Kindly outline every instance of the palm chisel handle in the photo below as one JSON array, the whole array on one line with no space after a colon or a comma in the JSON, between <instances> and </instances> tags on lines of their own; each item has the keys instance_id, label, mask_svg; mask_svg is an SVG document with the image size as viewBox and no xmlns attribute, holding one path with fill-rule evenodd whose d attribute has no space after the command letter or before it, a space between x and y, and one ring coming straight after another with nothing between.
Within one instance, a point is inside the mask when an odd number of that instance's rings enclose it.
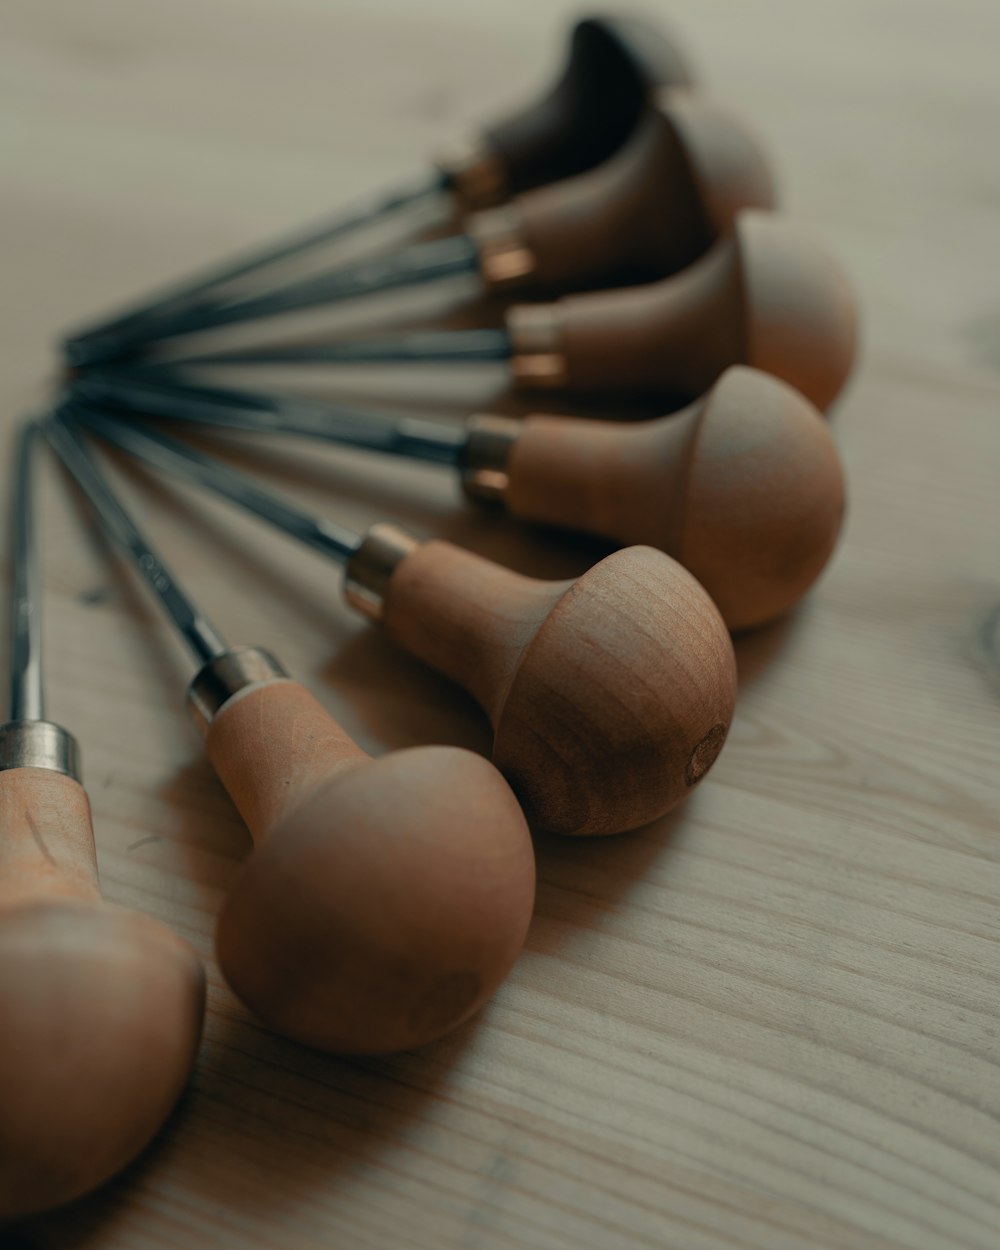
<instances>
[{"instance_id":1,"label":"palm chisel handle","mask_svg":"<svg viewBox=\"0 0 1000 1250\"><path fill-rule=\"evenodd\" d=\"M80 783L76 742L62 727L42 719L42 685L36 557L30 506L35 426L25 425L14 461L12 535L12 717L0 733L0 1222L59 1206L93 1189L122 1169L146 1146L172 1110L190 1074L199 1042L205 992L202 966L189 946L154 919L105 903L101 897L88 798Z\"/></svg>"}]
</instances>

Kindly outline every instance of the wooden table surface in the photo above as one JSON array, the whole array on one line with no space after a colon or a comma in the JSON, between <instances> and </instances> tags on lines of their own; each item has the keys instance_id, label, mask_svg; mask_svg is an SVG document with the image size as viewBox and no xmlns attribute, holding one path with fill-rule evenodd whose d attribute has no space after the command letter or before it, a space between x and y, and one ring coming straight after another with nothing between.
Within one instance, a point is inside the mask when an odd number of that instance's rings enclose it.
<instances>
[{"instance_id":1,"label":"wooden table surface","mask_svg":"<svg viewBox=\"0 0 1000 1250\"><path fill-rule=\"evenodd\" d=\"M831 1247L837 1250L995 1250L1000 1241L997 1037L1000 430L1000 77L996 72L1000 9L993 0L698 1L669 11L716 91L741 108L771 144L788 210L822 230L850 268L863 305L864 345L857 375L831 419L850 474L850 514L840 550L821 585L791 620L737 640L742 694L730 741L710 779L681 811L638 833L600 842L539 842L539 903L524 955L495 1001L462 1032L419 1052L379 1061L338 1061L282 1041L256 1024L225 988L212 961L212 920L249 840L207 763L181 697L191 665L128 572L114 564L52 464L44 472L45 621L52 715L81 738L107 896L161 916L197 946L209 966L211 1008L191 1092L142 1161L97 1196L7 1234L4 1247L577 1250ZM569 5L218 0L124 1L6 0L0 46L1 410L7 425L45 400L58 332L242 243L255 242L419 166L422 153L547 81L560 54ZM434 740L488 749L487 728L473 704L366 628L340 601L338 571L217 503L118 471L129 496L225 635L273 647L371 751ZM392 516L546 576L582 570L594 549L470 514L446 474L288 443L244 453L271 481L354 524ZM497 392L499 372L362 375L354 387L441 414L469 411Z\"/></svg>"}]
</instances>

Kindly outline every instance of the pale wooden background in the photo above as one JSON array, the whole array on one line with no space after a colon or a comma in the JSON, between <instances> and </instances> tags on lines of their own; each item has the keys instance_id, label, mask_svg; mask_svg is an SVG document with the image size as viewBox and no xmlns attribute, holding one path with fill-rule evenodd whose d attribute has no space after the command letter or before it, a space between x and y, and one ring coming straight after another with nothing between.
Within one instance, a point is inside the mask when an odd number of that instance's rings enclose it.
<instances>
[{"instance_id":1,"label":"pale wooden background","mask_svg":"<svg viewBox=\"0 0 1000 1250\"><path fill-rule=\"evenodd\" d=\"M9 1235L10 1246L444 1250L673 1248L991 1250L1000 1244L997 1005L997 803L1000 469L999 9L994 0L701 0L670 6L707 79L766 134L780 168L785 202L823 230L853 271L865 308L865 359L833 422L851 475L848 532L826 580L793 620L739 641L742 698L730 743L706 785L675 817L616 841L541 844L538 912L523 958L496 1001L465 1031L422 1052L379 1062L338 1062L268 1036L232 999L213 966L207 1035L191 1091L157 1145L119 1181L92 1199ZM1 380L5 423L44 400L56 332L238 243L255 241L419 165L419 154L551 76L569 5L213 0L5 0L0 43ZM212 916L248 842L181 705L189 664L132 580L109 563L51 466L44 482L50 712L82 738L107 895L170 921L210 960ZM488 747L485 727L472 705L366 629L339 604L336 571L216 504L164 489L150 495L134 477L129 492L221 629L235 640L270 644L373 751L431 739ZM548 575L583 568L590 549L470 517L442 474L287 446L268 468L272 479L350 521L396 516ZM434 382L443 407L461 411L488 397L498 378L488 370ZM404 400L413 378L382 388Z\"/></svg>"}]
</instances>

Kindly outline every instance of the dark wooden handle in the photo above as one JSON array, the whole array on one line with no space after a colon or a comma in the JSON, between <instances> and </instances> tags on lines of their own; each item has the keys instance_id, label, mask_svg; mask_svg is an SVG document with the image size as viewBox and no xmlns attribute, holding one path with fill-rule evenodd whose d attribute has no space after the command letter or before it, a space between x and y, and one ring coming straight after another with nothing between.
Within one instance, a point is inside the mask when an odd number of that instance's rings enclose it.
<instances>
[{"instance_id":1,"label":"dark wooden handle","mask_svg":"<svg viewBox=\"0 0 1000 1250\"><path fill-rule=\"evenodd\" d=\"M576 174L603 161L622 144L633 129L652 92L661 87L688 85L692 79L686 59L674 40L658 28L632 18L591 18L578 22L573 32L569 59L559 81L548 94L525 109L492 125L485 132L488 142L504 161L508 195Z\"/></svg>"}]
</instances>

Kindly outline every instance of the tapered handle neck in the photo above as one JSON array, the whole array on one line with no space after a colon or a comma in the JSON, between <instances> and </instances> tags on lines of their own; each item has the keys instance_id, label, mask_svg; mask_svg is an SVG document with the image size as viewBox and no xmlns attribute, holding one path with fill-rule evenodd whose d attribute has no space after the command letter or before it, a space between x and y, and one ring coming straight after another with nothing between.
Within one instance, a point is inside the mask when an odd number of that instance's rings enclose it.
<instances>
[{"instance_id":1,"label":"tapered handle neck","mask_svg":"<svg viewBox=\"0 0 1000 1250\"><path fill-rule=\"evenodd\" d=\"M643 286L566 297L552 304L515 306L506 314L512 347L511 371L519 385L600 393L678 395L692 399L706 390L727 366L745 361L747 353L739 250L733 237L719 241L706 255L677 276Z\"/></svg>"},{"instance_id":2,"label":"tapered handle neck","mask_svg":"<svg viewBox=\"0 0 1000 1250\"><path fill-rule=\"evenodd\" d=\"M624 545L647 544L672 554L678 550L683 513L685 480L702 406L696 405L674 416L647 422L590 421L557 416L532 415L519 422L503 417L472 417L469 422L468 453L482 463L467 464L464 479L470 494L501 499L511 514L525 520L567 528L616 540Z\"/></svg>"},{"instance_id":3,"label":"tapered handle neck","mask_svg":"<svg viewBox=\"0 0 1000 1250\"><path fill-rule=\"evenodd\" d=\"M382 589L381 619L389 634L409 652L465 688L483 708L496 727L506 696L523 654L540 627L573 582L550 582L527 578L445 542L436 541L414 546L393 568Z\"/></svg>"},{"instance_id":4,"label":"tapered handle neck","mask_svg":"<svg viewBox=\"0 0 1000 1250\"><path fill-rule=\"evenodd\" d=\"M209 759L244 819L255 842L261 842L301 804L340 770L368 760L368 756L305 688L289 678L271 655L254 648L235 648L200 671L189 689L189 700L195 719L204 732Z\"/></svg>"}]
</instances>

